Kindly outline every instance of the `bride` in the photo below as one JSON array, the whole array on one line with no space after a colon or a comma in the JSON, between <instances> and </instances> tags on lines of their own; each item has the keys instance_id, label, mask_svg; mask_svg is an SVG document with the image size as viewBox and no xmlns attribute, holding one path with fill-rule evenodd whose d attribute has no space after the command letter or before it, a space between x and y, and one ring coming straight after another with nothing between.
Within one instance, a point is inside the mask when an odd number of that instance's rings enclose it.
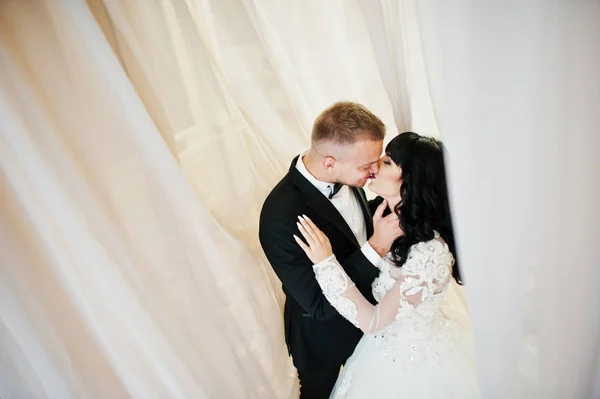
<instances>
[{"instance_id":1,"label":"bride","mask_svg":"<svg viewBox=\"0 0 600 399\"><path fill-rule=\"evenodd\" d=\"M331 396L333 398L385 399L390 398L450 398L463 399L479 397L472 345L472 336L459 316L451 317L444 311L443 300L453 277L460 284L460 279L448 201L442 142L407 131L397 136L388 144L377 175L372 178L369 189L378 195L378 201L387 202L389 212L394 212L398 215L404 235L396 240L387 256L377 266L381 272L371 287L378 303L375 307L365 299L346 274L334 256L328 239L308 217L300 217L299 229L304 239L294 238L314 264L313 269L317 280L326 297L339 313L365 333L340 375ZM381 219L384 207L380 207L374 217L375 224Z\"/></svg>"}]
</instances>

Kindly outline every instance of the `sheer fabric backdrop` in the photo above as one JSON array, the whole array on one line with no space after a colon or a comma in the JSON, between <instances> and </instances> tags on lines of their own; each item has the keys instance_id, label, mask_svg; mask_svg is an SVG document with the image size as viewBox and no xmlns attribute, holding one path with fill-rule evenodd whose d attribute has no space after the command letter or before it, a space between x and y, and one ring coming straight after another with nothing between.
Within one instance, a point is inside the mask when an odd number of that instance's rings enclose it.
<instances>
[{"instance_id":1,"label":"sheer fabric backdrop","mask_svg":"<svg viewBox=\"0 0 600 399\"><path fill-rule=\"evenodd\" d=\"M199 1L5 0L0 3L0 285L0 396L10 398L128 398L291 398L297 395L296 377L283 342L280 284L261 254L256 235L258 214L263 198L288 168L291 158L307 146L312 120L325 107L340 98L362 102L385 121L390 139L399 128L438 136L438 124L451 152L449 163L461 251L477 336L481 380L491 397L506 392L545 398L546 392L590 394L598 324L595 313L598 251L591 239L598 236L597 162L591 156L599 141L588 134L598 121L592 113L597 84L597 1L567 2L544 9L543 3L497 13L466 2L452 7L436 1L290 1L210 0ZM539 371L533 387L516 377L517 358ZM521 16L517 31L506 37L503 19L512 20L513 11ZM507 49L521 45L517 64L499 62ZM571 23L556 31L552 18L561 15ZM519 34L539 28L537 37L521 43ZM567 147L559 138L559 126L574 138ZM500 48L488 46L482 39L505 40ZM518 83L504 73L521 67ZM494 92L487 91L490 75L494 77ZM563 284L571 278L578 294ZM533 280L535 290L519 284ZM566 155L568 168L556 161ZM533 144L519 148L514 140Z\"/></svg>"},{"instance_id":2,"label":"sheer fabric backdrop","mask_svg":"<svg viewBox=\"0 0 600 399\"><path fill-rule=\"evenodd\" d=\"M460 254L467 284L466 291L475 332L480 384L485 398L600 398L600 311L600 246L597 241L600 236L600 134L600 1L555 0L492 2L424 0L417 7L423 48L439 129L449 150L448 162L450 183Z\"/></svg>"}]
</instances>

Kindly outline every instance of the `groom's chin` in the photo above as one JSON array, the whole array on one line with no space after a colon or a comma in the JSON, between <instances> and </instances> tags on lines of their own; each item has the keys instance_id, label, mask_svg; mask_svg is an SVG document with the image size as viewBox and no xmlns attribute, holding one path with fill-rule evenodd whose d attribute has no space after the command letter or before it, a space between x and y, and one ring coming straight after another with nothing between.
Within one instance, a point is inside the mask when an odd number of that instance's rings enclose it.
<instances>
[{"instance_id":1,"label":"groom's chin","mask_svg":"<svg viewBox=\"0 0 600 399\"><path fill-rule=\"evenodd\" d=\"M369 181L369 180L370 179L366 178L362 180L361 180L355 185L354 185L355 187L364 188L365 186Z\"/></svg>"}]
</instances>

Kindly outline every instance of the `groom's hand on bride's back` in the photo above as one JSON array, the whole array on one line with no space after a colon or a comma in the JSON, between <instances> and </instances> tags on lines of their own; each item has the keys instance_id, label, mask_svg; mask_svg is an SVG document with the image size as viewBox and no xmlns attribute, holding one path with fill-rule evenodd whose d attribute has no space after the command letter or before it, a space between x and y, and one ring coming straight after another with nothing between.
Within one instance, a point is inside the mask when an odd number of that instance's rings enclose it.
<instances>
[{"instance_id":1,"label":"groom's hand on bride's back","mask_svg":"<svg viewBox=\"0 0 600 399\"><path fill-rule=\"evenodd\" d=\"M393 212L385 217L382 216L388 204L385 199L378 207L373 217L374 233L368 241L372 248L382 257L386 255L390 251L392 243L399 237L404 234L400 226L400 223L397 215Z\"/></svg>"}]
</instances>

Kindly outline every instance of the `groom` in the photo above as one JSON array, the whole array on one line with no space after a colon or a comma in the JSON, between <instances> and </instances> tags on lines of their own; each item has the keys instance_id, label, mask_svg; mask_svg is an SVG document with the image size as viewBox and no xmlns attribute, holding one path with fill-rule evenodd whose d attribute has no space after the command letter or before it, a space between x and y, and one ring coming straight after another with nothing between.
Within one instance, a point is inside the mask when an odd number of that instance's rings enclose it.
<instances>
[{"instance_id":1,"label":"groom","mask_svg":"<svg viewBox=\"0 0 600 399\"><path fill-rule=\"evenodd\" d=\"M310 149L293 160L288 173L277 185L266 199L261 212L259 234L261 245L269 261L282 283L286 299L284 311L285 339L300 381L300 398L305 399L328 398L342 366L353 351L363 333L336 312L325 298L314 276L312 263L294 240L294 235L300 236L296 223L299 215L307 215L329 237L335 255L361 292L372 302L371 284L379 270L374 266L389 250L393 241L401 234L397 219L383 218L373 227L372 211L362 188L367 182L370 176L377 173L385 134L385 126L380 119L362 105L350 102L339 102L322 112L315 121L312 132Z\"/></svg>"}]
</instances>

